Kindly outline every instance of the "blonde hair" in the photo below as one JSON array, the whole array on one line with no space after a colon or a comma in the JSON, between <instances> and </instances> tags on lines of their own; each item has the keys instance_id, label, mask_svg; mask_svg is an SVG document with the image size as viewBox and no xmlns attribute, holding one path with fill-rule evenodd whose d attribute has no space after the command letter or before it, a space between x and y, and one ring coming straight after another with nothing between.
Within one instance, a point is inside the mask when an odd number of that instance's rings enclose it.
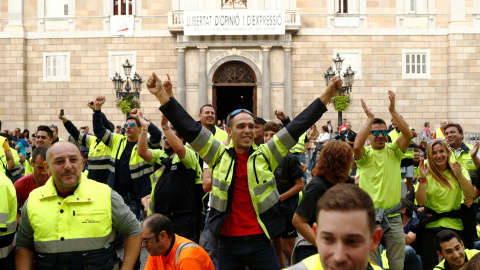
<instances>
[{"instance_id":1,"label":"blonde hair","mask_svg":"<svg viewBox=\"0 0 480 270\"><path fill-rule=\"evenodd\" d=\"M441 171L438 167L433 161L434 160L433 155L433 150L432 150L435 145L439 144L444 147L447 152L447 164L446 169L452 174L454 178L458 181L458 180L454 173L453 174L452 166L450 162L450 157L452 153L451 149L448 146L444 140L437 140L432 143L428 144L427 151L427 157L429 161L428 168L429 172L436 181L443 185L449 187L447 188L452 188L452 187L445 176L441 173Z\"/></svg>"}]
</instances>

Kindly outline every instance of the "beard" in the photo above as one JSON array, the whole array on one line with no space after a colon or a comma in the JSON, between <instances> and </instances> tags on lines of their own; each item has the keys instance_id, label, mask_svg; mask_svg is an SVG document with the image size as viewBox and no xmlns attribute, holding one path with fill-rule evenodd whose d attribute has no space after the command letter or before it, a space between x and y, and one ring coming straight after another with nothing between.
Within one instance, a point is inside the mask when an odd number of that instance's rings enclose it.
<instances>
[{"instance_id":1,"label":"beard","mask_svg":"<svg viewBox=\"0 0 480 270\"><path fill-rule=\"evenodd\" d=\"M170 146L169 148L165 148L165 150L164 150L166 154L170 156L174 151Z\"/></svg>"}]
</instances>

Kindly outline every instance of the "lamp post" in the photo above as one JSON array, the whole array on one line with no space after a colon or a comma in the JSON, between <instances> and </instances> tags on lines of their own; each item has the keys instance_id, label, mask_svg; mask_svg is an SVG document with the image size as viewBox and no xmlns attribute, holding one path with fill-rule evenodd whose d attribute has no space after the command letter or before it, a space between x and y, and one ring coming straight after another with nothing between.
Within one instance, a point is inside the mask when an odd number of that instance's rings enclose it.
<instances>
[{"instance_id":1,"label":"lamp post","mask_svg":"<svg viewBox=\"0 0 480 270\"><path fill-rule=\"evenodd\" d=\"M126 79L124 80L117 71L112 79L111 77L114 87L115 92L116 90L117 103L118 101L117 108L120 103L124 102L128 104L127 110L135 108L139 108L139 102L138 100L140 96L141 87L143 82L142 78L135 72L133 78L130 78L131 68L132 70L133 65L131 65L127 58L126 63L122 65ZM123 112L123 108L122 111L126 116L128 118L129 113L124 111ZM131 81L134 91L131 92L132 88L130 85L129 80ZM123 92L123 84L126 80L126 84L124 90ZM138 107L135 106L137 103Z\"/></svg>"},{"instance_id":2,"label":"lamp post","mask_svg":"<svg viewBox=\"0 0 480 270\"><path fill-rule=\"evenodd\" d=\"M143 81L141 77L135 72L134 77L130 79L131 68L132 70L133 65L131 65L127 59L124 65L123 63L122 65L126 79L124 81L121 76L116 72L114 77L111 79L114 85L114 89L116 92L116 98L127 98L128 96L132 96L138 99L140 95L141 87ZM130 92L132 88L129 83L129 78L132 83L133 88L134 92ZM123 83L126 81L125 90L123 92Z\"/></svg>"},{"instance_id":3,"label":"lamp post","mask_svg":"<svg viewBox=\"0 0 480 270\"><path fill-rule=\"evenodd\" d=\"M338 74L338 77L341 78L342 63L345 60L341 58L338 52L337 55L333 60L336 69L336 73L331 66L329 67L324 75L326 86L328 86L330 80ZM352 70L351 66L349 66L343 75L344 80L343 81L343 88L339 91L338 95L348 95L352 90L352 85L354 81L354 74L357 73ZM342 123L342 111L338 111L338 131Z\"/></svg>"}]
</instances>

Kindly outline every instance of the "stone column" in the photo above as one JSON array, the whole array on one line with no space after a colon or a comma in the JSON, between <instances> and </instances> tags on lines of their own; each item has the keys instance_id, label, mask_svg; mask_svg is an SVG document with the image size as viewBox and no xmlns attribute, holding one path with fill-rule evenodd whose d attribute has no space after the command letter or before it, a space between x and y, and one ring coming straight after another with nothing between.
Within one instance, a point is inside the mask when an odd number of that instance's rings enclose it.
<instances>
[{"instance_id":1,"label":"stone column","mask_svg":"<svg viewBox=\"0 0 480 270\"><path fill-rule=\"evenodd\" d=\"M201 46L203 47L197 47L199 51L199 72L198 99L198 108L200 108L204 105L207 104L208 97L207 90L207 60L206 53L207 47L205 46Z\"/></svg>"},{"instance_id":2,"label":"stone column","mask_svg":"<svg viewBox=\"0 0 480 270\"><path fill-rule=\"evenodd\" d=\"M292 50L293 46L283 46L284 52L284 106L283 110L286 115L290 117L293 117L292 112L293 114L292 103L293 105L292 96L292 84L293 86L292 77Z\"/></svg>"},{"instance_id":3,"label":"stone column","mask_svg":"<svg viewBox=\"0 0 480 270\"><path fill-rule=\"evenodd\" d=\"M5 27L5 31L20 31L24 32L25 31L23 23L23 11L24 1L22 0L8 0L8 23Z\"/></svg>"},{"instance_id":4,"label":"stone column","mask_svg":"<svg viewBox=\"0 0 480 270\"><path fill-rule=\"evenodd\" d=\"M265 119L271 119L270 114L271 116L271 87L270 64L270 52L271 46L262 46L262 56L263 54L262 61L262 112L261 117Z\"/></svg>"},{"instance_id":5,"label":"stone column","mask_svg":"<svg viewBox=\"0 0 480 270\"><path fill-rule=\"evenodd\" d=\"M177 100L185 109L186 107L186 77L185 56L185 52L186 48L184 47L177 47L177 58L178 56L177 65Z\"/></svg>"}]
</instances>

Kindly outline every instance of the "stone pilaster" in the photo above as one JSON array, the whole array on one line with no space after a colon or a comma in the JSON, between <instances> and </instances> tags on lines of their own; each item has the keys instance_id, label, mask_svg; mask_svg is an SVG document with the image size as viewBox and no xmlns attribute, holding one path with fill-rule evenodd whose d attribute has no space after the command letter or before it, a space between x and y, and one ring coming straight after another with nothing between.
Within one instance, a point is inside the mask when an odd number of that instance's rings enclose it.
<instances>
[{"instance_id":1,"label":"stone pilaster","mask_svg":"<svg viewBox=\"0 0 480 270\"><path fill-rule=\"evenodd\" d=\"M208 94L207 93L207 57L206 55L207 47L203 46L204 47L197 47L199 51L199 72L198 99L198 108L200 108L207 103L208 97L207 99Z\"/></svg>"},{"instance_id":2,"label":"stone pilaster","mask_svg":"<svg viewBox=\"0 0 480 270\"><path fill-rule=\"evenodd\" d=\"M186 107L186 75L185 56L185 52L186 48L184 47L177 47L177 59L178 57L177 64L177 100L185 109Z\"/></svg>"},{"instance_id":3,"label":"stone pilaster","mask_svg":"<svg viewBox=\"0 0 480 270\"><path fill-rule=\"evenodd\" d=\"M273 119L270 117L271 113L271 87L270 64L270 52L271 46L262 46L262 56L263 54L262 61L262 82L263 80L262 89L262 112L261 117L265 119Z\"/></svg>"}]
</instances>

